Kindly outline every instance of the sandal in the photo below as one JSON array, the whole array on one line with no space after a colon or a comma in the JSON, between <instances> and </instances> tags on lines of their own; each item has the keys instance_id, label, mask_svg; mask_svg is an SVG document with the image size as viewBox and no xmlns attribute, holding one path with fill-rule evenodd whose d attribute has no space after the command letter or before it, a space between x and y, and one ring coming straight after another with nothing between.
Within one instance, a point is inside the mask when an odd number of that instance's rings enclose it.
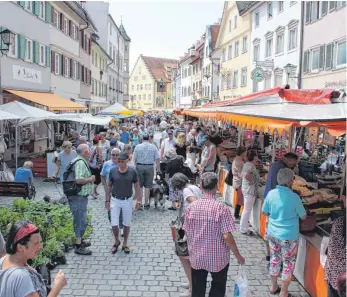
<instances>
[{"instance_id":1,"label":"sandal","mask_svg":"<svg viewBox=\"0 0 347 297\"><path fill-rule=\"evenodd\" d=\"M125 246L123 246L122 249L124 252L124 253L129 254L130 252L130 251L129 247Z\"/></svg>"},{"instance_id":2,"label":"sandal","mask_svg":"<svg viewBox=\"0 0 347 297\"><path fill-rule=\"evenodd\" d=\"M278 295L280 293L281 289L281 288L279 285L278 288L273 292L270 291L270 294L273 295Z\"/></svg>"},{"instance_id":3,"label":"sandal","mask_svg":"<svg viewBox=\"0 0 347 297\"><path fill-rule=\"evenodd\" d=\"M111 254L113 254L117 253L118 249L120 245L120 241L117 245L117 243L114 244L111 250Z\"/></svg>"},{"instance_id":4,"label":"sandal","mask_svg":"<svg viewBox=\"0 0 347 297\"><path fill-rule=\"evenodd\" d=\"M146 204L145 206L144 204L144 209L150 209L150 204Z\"/></svg>"},{"instance_id":5,"label":"sandal","mask_svg":"<svg viewBox=\"0 0 347 297\"><path fill-rule=\"evenodd\" d=\"M244 232L246 233L241 233L242 235L249 236L253 236L256 234L254 232L249 230L250 231Z\"/></svg>"}]
</instances>

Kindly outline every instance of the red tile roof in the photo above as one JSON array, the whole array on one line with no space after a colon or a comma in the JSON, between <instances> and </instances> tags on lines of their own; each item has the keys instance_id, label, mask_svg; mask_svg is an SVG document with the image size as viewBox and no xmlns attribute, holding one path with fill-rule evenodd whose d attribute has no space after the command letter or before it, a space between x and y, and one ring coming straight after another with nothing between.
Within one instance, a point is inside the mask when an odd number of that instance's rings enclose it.
<instances>
[{"instance_id":1,"label":"red tile roof","mask_svg":"<svg viewBox=\"0 0 347 297\"><path fill-rule=\"evenodd\" d=\"M220 25L212 25L211 27L211 31L212 47L212 52L215 48L216 42L217 40L220 27Z\"/></svg>"},{"instance_id":2,"label":"red tile roof","mask_svg":"<svg viewBox=\"0 0 347 297\"><path fill-rule=\"evenodd\" d=\"M169 81L167 67L176 68L178 67L178 61L173 59L160 58L154 57L142 56L143 59L149 70L152 74L153 76L156 80L163 79L163 80L168 82Z\"/></svg>"}]
</instances>

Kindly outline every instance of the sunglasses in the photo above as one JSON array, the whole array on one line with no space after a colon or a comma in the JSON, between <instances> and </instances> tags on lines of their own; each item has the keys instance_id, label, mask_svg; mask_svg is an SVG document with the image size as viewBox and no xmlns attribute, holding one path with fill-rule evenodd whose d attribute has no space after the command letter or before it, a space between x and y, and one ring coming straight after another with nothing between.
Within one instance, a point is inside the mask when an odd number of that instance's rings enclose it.
<instances>
[{"instance_id":1,"label":"sunglasses","mask_svg":"<svg viewBox=\"0 0 347 297\"><path fill-rule=\"evenodd\" d=\"M110 154L113 156L118 156L118 154Z\"/></svg>"}]
</instances>

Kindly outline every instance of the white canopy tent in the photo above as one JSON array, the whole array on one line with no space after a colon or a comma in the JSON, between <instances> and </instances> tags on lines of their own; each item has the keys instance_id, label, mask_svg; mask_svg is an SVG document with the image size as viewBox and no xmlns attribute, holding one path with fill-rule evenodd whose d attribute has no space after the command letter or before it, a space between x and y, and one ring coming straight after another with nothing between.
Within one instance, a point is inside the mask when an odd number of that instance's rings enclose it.
<instances>
[{"instance_id":1,"label":"white canopy tent","mask_svg":"<svg viewBox=\"0 0 347 297\"><path fill-rule=\"evenodd\" d=\"M112 117L100 116L93 116L92 114L88 113L84 113L80 114L57 114L53 117L51 118L52 120L61 121L71 121L88 124L95 125L105 126L105 125L109 124L112 119Z\"/></svg>"},{"instance_id":2,"label":"white canopy tent","mask_svg":"<svg viewBox=\"0 0 347 297\"><path fill-rule=\"evenodd\" d=\"M122 111L126 111L129 110L122 105L118 103L116 103L111 106L110 106L103 110L98 114L103 115L107 115L114 114L118 113Z\"/></svg>"}]
</instances>

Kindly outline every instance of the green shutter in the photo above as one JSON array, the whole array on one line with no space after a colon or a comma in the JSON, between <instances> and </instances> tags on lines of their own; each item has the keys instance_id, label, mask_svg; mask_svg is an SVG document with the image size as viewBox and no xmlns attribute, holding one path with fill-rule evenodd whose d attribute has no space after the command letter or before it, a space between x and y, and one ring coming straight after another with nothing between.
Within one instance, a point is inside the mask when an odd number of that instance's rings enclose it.
<instances>
[{"instance_id":1,"label":"green shutter","mask_svg":"<svg viewBox=\"0 0 347 297\"><path fill-rule=\"evenodd\" d=\"M25 58L26 47L25 42L25 38L22 36L18 34L18 47L19 45L18 52L18 58L19 58L24 60Z\"/></svg>"},{"instance_id":2,"label":"green shutter","mask_svg":"<svg viewBox=\"0 0 347 297\"><path fill-rule=\"evenodd\" d=\"M23 7L25 6L25 1L18 1L18 4Z\"/></svg>"},{"instance_id":3,"label":"green shutter","mask_svg":"<svg viewBox=\"0 0 347 297\"><path fill-rule=\"evenodd\" d=\"M39 2L37 1L33 1L33 13L38 16L39 14Z\"/></svg>"},{"instance_id":4,"label":"green shutter","mask_svg":"<svg viewBox=\"0 0 347 297\"><path fill-rule=\"evenodd\" d=\"M51 51L49 46L47 46L45 47L46 51L46 66L49 67L50 67L51 57Z\"/></svg>"},{"instance_id":5,"label":"green shutter","mask_svg":"<svg viewBox=\"0 0 347 297\"><path fill-rule=\"evenodd\" d=\"M47 23L51 23L52 8L50 3L49 2L45 2L45 18Z\"/></svg>"},{"instance_id":6,"label":"green shutter","mask_svg":"<svg viewBox=\"0 0 347 297\"><path fill-rule=\"evenodd\" d=\"M39 55L39 43L37 41L33 41L33 62L35 63L39 63L40 60Z\"/></svg>"}]
</instances>

